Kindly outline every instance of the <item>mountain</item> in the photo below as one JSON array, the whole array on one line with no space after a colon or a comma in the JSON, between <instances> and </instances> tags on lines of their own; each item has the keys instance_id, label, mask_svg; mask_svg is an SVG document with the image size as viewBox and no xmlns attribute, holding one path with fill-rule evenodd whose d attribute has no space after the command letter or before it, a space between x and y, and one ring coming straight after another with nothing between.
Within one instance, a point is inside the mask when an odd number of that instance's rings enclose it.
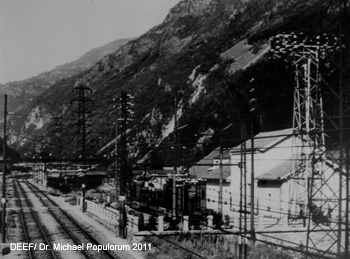
<instances>
[{"instance_id":1,"label":"mountain","mask_svg":"<svg viewBox=\"0 0 350 259\"><path fill-rule=\"evenodd\" d=\"M9 94L9 110L13 112L18 111L23 106L48 89L54 84L60 80L81 72L91 67L105 56L118 50L120 47L132 39L128 39L124 39L116 40L103 46L92 49L75 61L58 66L50 71L41 73L34 77L24 80L11 82L4 84L0 84L0 95ZM0 107L0 111L1 113L4 107Z\"/></svg>"},{"instance_id":2,"label":"mountain","mask_svg":"<svg viewBox=\"0 0 350 259\"><path fill-rule=\"evenodd\" d=\"M67 77L79 72L83 71L93 66L97 62L101 60L104 57L118 50L120 47L128 42L134 38L128 38L126 39L122 39L116 40L103 46L95 48L89 51L75 61L59 66L57 66L54 70L58 73L64 74L63 75L67 74L68 76L63 77Z\"/></svg>"},{"instance_id":3,"label":"mountain","mask_svg":"<svg viewBox=\"0 0 350 259\"><path fill-rule=\"evenodd\" d=\"M56 82L47 90L20 109L22 116L13 117L11 122L12 144L26 152L47 152L59 157L77 157L81 151L77 144L78 124L82 125L82 117L78 120L77 115L82 115L82 99L92 105L83 109L87 122L86 151L88 156L109 155L112 150L115 136L115 124L118 114L115 98L119 98L122 91L126 91L134 96L134 112L133 120L128 129L128 147L130 159L134 161L147 161L153 166L173 165L174 161L174 100L176 95L178 102L176 106L179 129L177 133L177 160L180 164L188 166L219 145L220 134L225 147L236 145L242 137L241 132L242 125L249 129L251 119L250 100L256 98L255 110L253 119L255 132L280 129L292 126L294 81L294 69L281 59L272 59L270 52L270 38L282 32L301 32L311 38L321 34L339 35L339 9L337 1L323 0L183 0L171 9L165 20L138 38L130 41L115 52L106 56L87 70ZM324 108L327 114L334 114L338 108L332 93L339 84L337 66L330 65L335 68L329 70L323 79L330 83L323 89L325 95ZM79 85L91 89L80 96L71 89ZM59 123L53 118L58 116L63 120ZM343 29L347 38L350 30ZM253 97L250 91L255 88ZM331 127L327 121L326 127Z\"/></svg>"}]
</instances>

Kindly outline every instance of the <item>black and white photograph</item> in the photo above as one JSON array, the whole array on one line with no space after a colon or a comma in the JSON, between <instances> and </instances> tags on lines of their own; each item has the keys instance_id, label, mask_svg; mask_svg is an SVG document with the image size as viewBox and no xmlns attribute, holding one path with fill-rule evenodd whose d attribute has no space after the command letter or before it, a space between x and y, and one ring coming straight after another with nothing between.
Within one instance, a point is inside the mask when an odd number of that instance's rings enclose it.
<instances>
[{"instance_id":1,"label":"black and white photograph","mask_svg":"<svg viewBox=\"0 0 350 259\"><path fill-rule=\"evenodd\" d=\"M350 0L0 0L0 258L9 259L305 259L350 259Z\"/></svg>"}]
</instances>

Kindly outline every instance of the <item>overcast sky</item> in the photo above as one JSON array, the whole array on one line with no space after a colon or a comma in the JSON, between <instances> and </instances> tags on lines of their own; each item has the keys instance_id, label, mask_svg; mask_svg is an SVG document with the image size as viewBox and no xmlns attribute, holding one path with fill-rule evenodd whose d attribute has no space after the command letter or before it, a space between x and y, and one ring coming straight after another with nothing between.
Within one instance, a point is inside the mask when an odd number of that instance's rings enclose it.
<instances>
[{"instance_id":1,"label":"overcast sky","mask_svg":"<svg viewBox=\"0 0 350 259\"><path fill-rule=\"evenodd\" d=\"M50 70L59 65L76 60L83 54L91 49L108 43L117 39L140 36L154 26L162 22L172 7L181 0L0 0L0 83L25 79Z\"/></svg>"}]
</instances>

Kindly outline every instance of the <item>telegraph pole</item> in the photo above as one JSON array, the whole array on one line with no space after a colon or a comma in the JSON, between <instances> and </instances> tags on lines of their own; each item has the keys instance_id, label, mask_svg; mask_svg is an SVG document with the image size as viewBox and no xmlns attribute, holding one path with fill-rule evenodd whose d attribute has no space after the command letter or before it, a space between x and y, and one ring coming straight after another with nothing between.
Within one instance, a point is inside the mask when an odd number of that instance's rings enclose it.
<instances>
[{"instance_id":1,"label":"telegraph pole","mask_svg":"<svg viewBox=\"0 0 350 259\"><path fill-rule=\"evenodd\" d=\"M173 211L173 217L175 217L177 216L177 212L176 203L177 205L176 198L176 184L177 166L177 92L175 93L174 102L174 167L173 186L173 198L172 196L173 202L173 207L172 205Z\"/></svg>"},{"instance_id":2,"label":"telegraph pole","mask_svg":"<svg viewBox=\"0 0 350 259\"><path fill-rule=\"evenodd\" d=\"M255 179L254 164L254 125L253 127L254 119L252 114L251 117L251 191L250 196L251 194L250 205L251 217L250 224L251 238L253 242L255 242L255 238L254 219L254 211L255 207L254 203L255 193L254 187L255 189L255 182L254 177Z\"/></svg>"},{"instance_id":3,"label":"telegraph pole","mask_svg":"<svg viewBox=\"0 0 350 259\"><path fill-rule=\"evenodd\" d=\"M118 111L117 111L115 123L115 137L114 160L115 186L115 201L120 203L119 204L119 222L118 227L119 231L118 235L123 238L124 236L124 215L125 205L124 200L120 199L121 182L121 175L120 177L121 171L117 168L120 167L118 150L119 152L118 146L119 142L118 141L118 119L119 121ZM117 104L113 107L117 109L120 108ZM117 102L118 98L114 98L112 101ZM121 98L118 100L122 100Z\"/></svg>"},{"instance_id":4,"label":"telegraph pole","mask_svg":"<svg viewBox=\"0 0 350 259\"><path fill-rule=\"evenodd\" d=\"M129 125L132 120L133 111L131 109L133 105L132 100L133 96L129 94L125 91L123 91L120 98L121 102L120 108L121 116L120 115L121 136L120 140L121 140L119 151L120 157L120 184L121 182L120 191L120 195L126 197L128 184L129 184L132 177L132 174L129 169L128 159L127 138L127 129Z\"/></svg>"},{"instance_id":5,"label":"telegraph pole","mask_svg":"<svg viewBox=\"0 0 350 259\"><path fill-rule=\"evenodd\" d=\"M246 125L242 123L241 128L241 139L242 141L240 153L240 162L239 166L240 170L240 198L239 205L240 203L239 218L239 227L240 231L241 245L239 249L239 258L247 258L247 249L245 245L247 228L247 194L246 167L246 141L245 143L246 137ZM244 234L243 236L242 234L242 230Z\"/></svg>"},{"instance_id":6,"label":"telegraph pole","mask_svg":"<svg viewBox=\"0 0 350 259\"><path fill-rule=\"evenodd\" d=\"M254 211L255 207L254 203L255 195L255 182L254 161L254 114L256 99L254 96L254 92L255 90L253 86L250 90L250 107L251 127L251 191L250 196L251 194L250 205L251 217L250 224L251 238L254 243L255 241L255 237L254 218ZM254 78L253 77L250 81L251 84L254 80Z\"/></svg>"},{"instance_id":7,"label":"telegraph pole","mask_svg":"<svg viewBox=\"0 0 350 259\"><path fill-rule=\"evenodd\" d=\"M127 99L126 92L122 91L121 102L121 150L120 148L121 155L120 162L121 160L121 165L120 169L121 175L120 174L121 187L120 192L121 196L126 196L126 187L127 169L126 171L127 163L127 144L126 137L127 117L127 105L126 107Z\"/></svg>"},{"instance_id":8,"label":"telegraph pole","mask_svg":"<svg viewBox=\"0 0 350 259\"><path fill-rule=\"evenodd\" d=\"M220 148L219 146L220 151L218 152L220 152L219 159L220 157L219 166L220 177L219 180L219 197L218 201L219 205L219 214L220 212L222 217L223 209L223 140L222 142L223 134L223 112L221 108L220 115L220 138L219 143L220 141Z\"/></svg>"},{"instance_id":9,"label":"telegraph pole","mask_svg":"<svg viewBox=\"0 0 350 259\"><path fill-rule=\"evenodd\" d=\"M118 173L118 114L117 117L115 121L115 143L114 156L115 166L114 164L115 182L115 198L117 202L119 200L120 190L120 185L119 181L120 181Z\"/></svg>"},{"instance_id":10,"label":"telegraph pole","mask_svg":"<svg viewBox=\"0 0 350 259\"><path fill-rule=\"evenodd\" d=\"M5 93L4 100L4 116L3 145L3 166L2 185L2 222L1 229L2 239L2 243L6 243L6 224L5 220L6 216L6 145L7 133L6 129L7 125L7 96Z\"/></svg>"}]
</instances>

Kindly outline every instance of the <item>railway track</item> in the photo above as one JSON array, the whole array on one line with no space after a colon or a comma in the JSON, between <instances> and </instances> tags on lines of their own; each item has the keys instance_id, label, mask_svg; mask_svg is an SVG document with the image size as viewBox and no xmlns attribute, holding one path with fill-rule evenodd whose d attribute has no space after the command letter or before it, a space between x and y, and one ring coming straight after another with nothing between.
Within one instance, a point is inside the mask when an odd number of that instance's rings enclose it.
<instances>
[{"instance_id":1,"label":"railway track","mask_svg":"<svg viewBox=\"0 0 350 259\"><path fill-rule=\"evenodd\" d=\"M32 210L33 207L30 201L26 196L22 186L20 185L18 181L14 181L13 186L15 194L18 199L19 213L19 217L21 222L25 239L24 242L28 244L42 244L41 247L36 247L32 249L27 250L27 254L30 259L58 259L58 256L52 248L47 232L43 228L35 211ZM46 247L43 250L43 244Z\"/></svg>"},{"instance_id":2,"label":"railway track","mask_svg":"<svg viewBox=\"0 0 350 259\"><path fill-rule=\"evenodd\" d=\"M26 183L31 192L36 195L48 210L53 217L64 231L66 232L72 241L72 245L80 246L85 244L85 247L81 251L86 258L111 259L123 259L130 258L130 255L126 257L123 253L119 254L119 251L109 250L105 249L107 244L102 245L93 235L82 226L73 218L63 210L44 192L32 184L27 181ZM87 244L90 244L92 246L104 248L102 250L94 249L91 246L91 249L87 249Z\"/></svg>"}]
</instances>

